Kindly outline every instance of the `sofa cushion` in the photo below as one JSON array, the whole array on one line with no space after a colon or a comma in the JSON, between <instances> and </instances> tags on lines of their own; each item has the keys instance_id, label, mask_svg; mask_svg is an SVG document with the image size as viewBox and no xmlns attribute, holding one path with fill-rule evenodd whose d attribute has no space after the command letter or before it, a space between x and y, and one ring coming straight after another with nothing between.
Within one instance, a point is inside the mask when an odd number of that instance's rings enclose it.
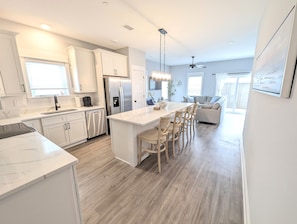
<instances>
[{"instance_id":1,"label":"sofa cushion","mask_svg":"<svg viewBox=\"0 0 297 224\"><path fill-rule=\"evenodd\" d=\"M210 99L210 103L214 103L220 99L222 97L217 96L213 96L211 100Z\"/></svg>"},{"instance_id":2,"label":"sofa cushion","mask_svg":"<svg viewBox=\"0 0 297 224\"><path fill-rule=\"evenodd\" d=\"M200 108L205 109L212 109L213 105L211 104L202 104L201 103Z\"/></svg>"},{"instance_id":3,"label":"sofa cushion","mask_svg":"<svg viewBox=\"0 0 297 224\"><path fill-rule=\"evenodd\" d=\"M211 101L213 97L209 96L206 96L206 102L210 103L210 101Z\"/></svg>"},{"instance_id":4,"label":"sofa cushion","mask_svg":"<svg viewBox=\"0 0 297 224\"><path fill-rule=\"evenodd\" d=\"M201 104L205 104L206 102L207 97L205 96L195 96L194 98L194 102L197 103Z\"/></svg>"}]
</instances>

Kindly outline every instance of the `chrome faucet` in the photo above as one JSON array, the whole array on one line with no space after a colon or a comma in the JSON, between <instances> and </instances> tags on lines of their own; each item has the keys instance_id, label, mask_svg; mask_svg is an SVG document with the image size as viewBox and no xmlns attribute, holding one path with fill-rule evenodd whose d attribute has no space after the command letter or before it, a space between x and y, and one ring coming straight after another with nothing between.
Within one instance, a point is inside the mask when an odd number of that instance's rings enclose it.
<instances>
[{"instance_id":1,"label":"chrome faucet","mask_svg":"<svg viewBox=\"0 0 297 224\"><path fill-rule=\"evenodd\" d=\"M57 96L55 94L54 98L55 108L56 112L58 109L59 108L61 107L58 102Z\"/></svg>"}]
</instances>

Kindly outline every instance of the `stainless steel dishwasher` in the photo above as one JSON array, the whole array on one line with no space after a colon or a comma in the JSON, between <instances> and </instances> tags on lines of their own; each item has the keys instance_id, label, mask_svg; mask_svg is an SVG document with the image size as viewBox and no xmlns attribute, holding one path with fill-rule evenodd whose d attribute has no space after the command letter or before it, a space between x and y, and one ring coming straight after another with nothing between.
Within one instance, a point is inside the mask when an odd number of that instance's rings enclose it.
<instances>
[{"instance_id":1,"label":"stainless steel dishwasher","mask_svg":"<svg viewBox=\"0 0 297 224\"><path fill-rule=\"evenodd\" d=\"M96 109L94 110L86 111L86 119L87 125L88 139L101 135L106 133L106 120L105 109Z\"/></svg>"}]
</instances>

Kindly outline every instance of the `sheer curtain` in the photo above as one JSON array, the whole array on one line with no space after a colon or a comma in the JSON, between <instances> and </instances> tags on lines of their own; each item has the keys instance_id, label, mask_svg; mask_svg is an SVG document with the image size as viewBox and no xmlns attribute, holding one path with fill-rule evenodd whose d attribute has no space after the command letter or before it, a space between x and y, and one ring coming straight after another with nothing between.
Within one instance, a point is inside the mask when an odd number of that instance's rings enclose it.
<instances>
[{"instance_id":1,"label":"sheer curtain","mask_svg":"<svg viewBox=\"0 0 297 224\"><path fill-rule=\"evenodd\" d=\"M228 75L227 73L217 73L215 74L216 78L216 94L214 95L218 96L222 96L222 90L224 86L226 79L227 81Z\"/></svg>"}]
</instances>

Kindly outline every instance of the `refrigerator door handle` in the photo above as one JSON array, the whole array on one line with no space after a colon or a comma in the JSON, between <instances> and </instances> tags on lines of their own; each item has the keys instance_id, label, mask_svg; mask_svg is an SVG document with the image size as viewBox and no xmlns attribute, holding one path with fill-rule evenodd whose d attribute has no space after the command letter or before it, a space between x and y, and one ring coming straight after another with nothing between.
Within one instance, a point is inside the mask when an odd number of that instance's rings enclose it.
<instances>
[{"instance_id":1,"label":"refrigerator door handle","mask_svg":"<svg viewBox=\"0 0 297 224\"><path fill-rule=\"evenodd\" d=\"M119 91L120 105L120 112L124 112L124 107L125 109L124 104L124 99L123 88L121 87L119 87Z\"/></svg>"}]
</instances>

